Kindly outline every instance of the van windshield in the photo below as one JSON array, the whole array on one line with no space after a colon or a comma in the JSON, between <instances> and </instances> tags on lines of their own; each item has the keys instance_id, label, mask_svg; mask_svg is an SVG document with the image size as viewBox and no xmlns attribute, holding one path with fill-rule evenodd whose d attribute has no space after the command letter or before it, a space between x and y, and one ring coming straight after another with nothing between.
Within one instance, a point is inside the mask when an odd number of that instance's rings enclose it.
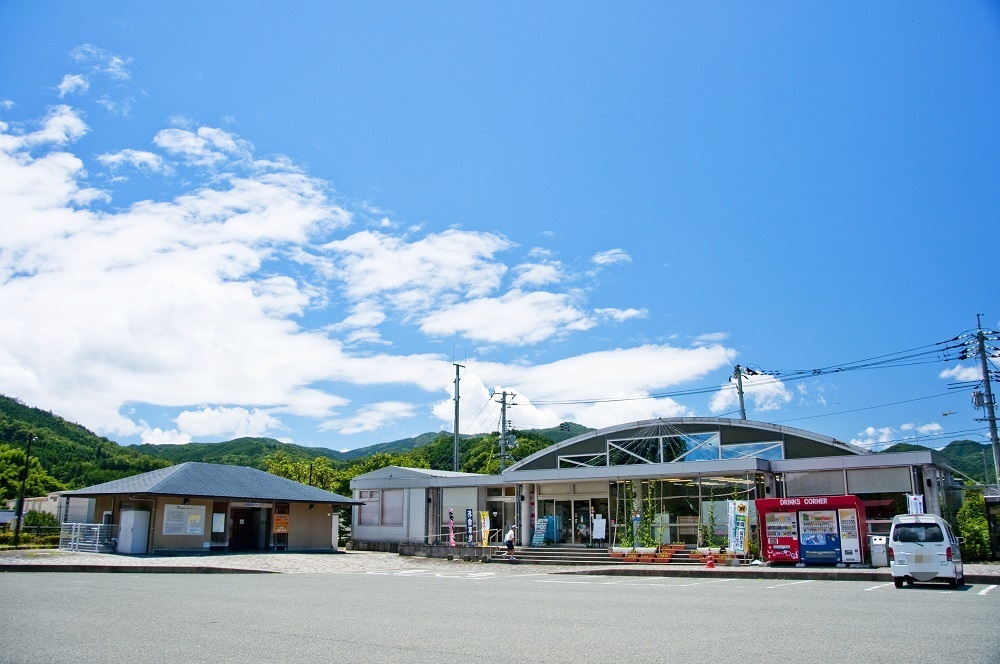
<instances>
[{"instance_id":1,"label":"van windshield","mask_svg":"<svg viewBox=\"0 0 1000 664\"><path fill-rule=\"evenodd\" d=\"M905 524L896 524L892 539L896 542L944 542L944 532L938 524L930 523L925 524L921 523Z\"/></svg>"}]
</instances>

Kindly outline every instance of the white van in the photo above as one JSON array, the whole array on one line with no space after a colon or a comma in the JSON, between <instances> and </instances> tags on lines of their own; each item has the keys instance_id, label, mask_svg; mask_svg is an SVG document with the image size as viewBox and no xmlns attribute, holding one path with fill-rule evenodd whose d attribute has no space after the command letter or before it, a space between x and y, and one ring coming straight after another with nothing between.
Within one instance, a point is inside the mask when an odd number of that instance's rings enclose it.
<instances>
[{"instance_id":1,"label":"white van","mask_svg":"<svg viewBox=\"0 0 1000 664\"><path fill-rule=\"evenodd\" d=\"M892 522L888 546L888 557L895 587L900 589L904 583L911 584L916 581L946 580L952 589L964 584L964 573L959 544L949 523L939 516L928 514L915 515L896 515Z\"/></svg>"}]
</instances>

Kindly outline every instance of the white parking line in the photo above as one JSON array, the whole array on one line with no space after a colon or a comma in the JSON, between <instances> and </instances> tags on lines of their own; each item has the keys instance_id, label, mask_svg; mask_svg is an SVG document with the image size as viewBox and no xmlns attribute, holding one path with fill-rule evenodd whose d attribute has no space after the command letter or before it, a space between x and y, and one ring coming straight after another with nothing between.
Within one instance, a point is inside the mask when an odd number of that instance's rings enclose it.
<instances>
[{"instance_id":1,"label":"white parking line","mask_svg":"<svg viewBox=\"0 0 1000 664\"><path fill-rule=\"evenodd\" d=\"M789 586L794 585L810 583L813 581L811 580L804 580L802 581L798 581L781 584L776 585L772 586L768 586L767 589L771 589Z\"/></svg>"},{"instance_id":2,"label":"white parking line","mask_svg":"<svg viewBox=\"0 0 1000 664\"><path fill-rule=\"evenodd\" d=\"M885 583L879 585L873 586L865 589L866 592L875 590L883 588L889 586L894 585L891 583Z\"/></svg>"},{"instance_id":3,"label":"white parking line","mask_svg":"<svg viewBox=\"0 0 1000 664\"><path fill-rule=\"evenodd\" d=\"M987 594L999 586L995 585L989 585L978 593L980 595L985 595Z\"/></svg>"}]
</instances>

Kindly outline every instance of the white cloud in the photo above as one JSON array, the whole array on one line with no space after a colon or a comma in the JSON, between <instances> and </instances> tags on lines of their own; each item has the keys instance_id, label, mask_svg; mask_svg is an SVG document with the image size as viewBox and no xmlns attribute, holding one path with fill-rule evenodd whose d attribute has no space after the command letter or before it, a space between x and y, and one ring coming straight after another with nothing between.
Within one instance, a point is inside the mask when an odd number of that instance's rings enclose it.
<instances>
[{"instance_id":1,"label":"white cloud","mask_svg":"<svg viewBox=\"0 0 1000 664\"><path fill-rule=\"evenodd\" d=\"M775 377L767 375L757 375L755 376L746 376L742 379L745 405L748 401L755 410L763 412L777 410L791 401L792 396L783 383ZM709 405L710 410L714 413L727 412L739 407L739 399L735 384L730 383L713 395Z\"/></svg>"},{"instance_id":2,"label":"white cloud","mask_svg":"<svg viewBox=\"0 0 1000 664\"><path fill-rule=\"evenodd\" d=\"M320 430L334 430L343 435L353 434L374 431L389 423L394 423L401 419L412 418L416 413L416 409L413 404L395 401L389 401L371 404L358 410L353 416L346 418L329 420L320 426Z\"/></svg>"},{"instance_id":3,"label":"white cloud","mask_svg":"<svg viewBox=\"0 0 1000 664\"><path fill-rule=\"evenodd\" d=\"M73 49L70 53L71 58L76 62L87 67L92 71L101 73L112 79L127 80L132 77L128 68L134 60L130 57L117 55L91 44L84 44Z\"/></svg>"},{"instance_id":4,"label":"white cloud","mask_svg":"<svg viewBox=\"0 0 1000 664\"><path fill-rule=\"evenodd\" d=\"M648 314L648 310L631 308L627 309L607 308L594 309L594 313L603 319L611 320L615 322L622 322L634 318L645 318Z\"/></svg>"},{"instance_id":5,"label":"white cloud","mask_svg":"<svg viewBox=\"0 0 1000 664\"><path fill-rule=\"evenodd\" d=\"M476 297L495 291L507 267L492 260L493 255L512 246L506 238L490 233L451 230L438 234L431 234L412 243L402 238L371 231L358 232L344 239L325 244L322 248L335 256L330 275L341 281L348 296L355 300L370 300L378 296L405 313L412 314L434 307L442 299L454 299L458 297Z\"/></svg>"},{"instance_id":6,"label":"white cloud","mask_svg":"<svg viewBox=\"0 0 1000 664\"><path fill-rule=\"evenodd\" d=\"M146 151L141 151L130 149L126 149L115 153L106 153L97 156L97 161L113 170L125 166L130 166L136 169L154 173L161 173L170 174L172 170L159 155Z\"/></svg>"},{"instance_id":7,"label":"white cloud","mask_svg":"<svg viewBox=\"0 0 1000 664\"><path fill-rule=\"evenodd\" d=\"M948 369L939 372L938 377L944 379L951 379L962 382L969 381L977 381L981 379L981 372L979 368L975 366L965 366L960 364Z\"/></svg>"},{"instance_id":8,"label":"white cloud","mask_svg":"<svg viewBox=\"0 0 1000 664\"><path fill-rule=\"evenodd\" d=\"M62 98L71 93L78 92L85 93L89 88L89 82L84 76L77 74L70 74L64 76L58 87L58 96Z\"/></svg>"},{"instance_id":9,"label":"white cloud","mask_svg":"<svg viewBox=\"0 0 1000 664\"><path fill-rule=\"evenodd\" d=\"M545 263L527 263L516 266L514 269L517 275L513 283L515 288L522 288L526 286L539 286L559 282L563 279L562 268L559 262L549 262Z\"/></svg>"},{"instance_id":10,"label":"white cloud","mask_svg":"<svg viewBox=\"0 0 1000 664\"><path fill-rule=\"evenodd\" d=\"M459 303L429 314L421 320L420 329L427 334L435 336L450 336L458 333L471 340L517 345L534 344L571 331L588 330L596 323L573 304L575 295L544 292L525 292L514 290L496 298L481 298Z\"/></svg>"},{"instance_id":11,"label":"white cloud","mask_svg":"<svg viewBox=\"0 0 1000 664\"><path fill-rule=\"evenodd\" d=\"M696 336L692 342L696 345L713 345L722 343L729 337L728 333L720 332L716 332L712 333L706 333Z\"/></svg>"},{"instance_id":12,"label":"white cloud","mask_svg":"<svg viewBox=\"0 0 1000 664\"><path fill-rule=\"evenodd\" d=\"M459 335L492 344L531 344L592 328L600 320L623 320L640 315L641 310L607 308L588 313L582 292L499 291L507 268L496 256L516 245L498 234L452 230L415 239L364 230L332 242L328 240L351 222L351 214L331 201L329 187L282 158L255 160L250 143L224 130L183 126L157 133L157 145L187 163L226 166L226 176L208 175L179 195L106 210L90 206L108 194L87 186L85 162L72 152L72 144L89 131L79 112L59 105L29 131L0 124L0 351L0 384L6 392L101 432L160 442L186 442L193 436L255 435L278 429L293 418L309 418L341 432L365 432L420 414L417 405L387 400L342 417L336 415L349 401L337 391L347 386L412 386L447 399L435 405L434 413L449 426L453 368L448 358L437 354L353 353L349 343L385 344L378 331L389 323L414 325L432 336ZM550 423L573 419L592 425L687 412L681 405L649 395L702 377L731 362L736 353L721 346L691 348L651 345L591 353L539 365L470 361L463 385L463 408L479 409L486 399L486 385L508 384L523 397L513 416ZM166 173L168 165L151 152L127 149L97 157L108 168L139 168L151 175ZM125 405L177 410L176 429L148 425ZM325 326L309 316L322 307L342 322ZM611 396L627 400L574 404L539 403ZM539 285L545 271L527 279Z\"/></svg>"},{"instance_id":13,"label":"white cloud","mask_svg":"<svg viewBox=\"0 0 1000 664\"><path fill-rule=\"evenodd\" d=\"M180 158L189 165L213 167L234 160L247 160L254 148L250 143L220 129L203 126L194 131L180 128L164 129L157 133L153 141L157 146Z\"/></svg>"},{"instance_id":14,"label":"white cloud","mask_svg":"<svg viewBox=\"0 0 1000 664\"><path fill-rule=\"evenodd\" d=\"M239 437L258 437L266 435L269 431L281 428L282 424L279 419L257 408L250 410L240 407L211 407L196 411L184 411L177 416L176 420L179 430L190 437L205 436L234 438Z\"/></svg>"},{"instance_id":15,"label":"white cloud","mask_svg":"<svg viewBox=\"0 0 1000 664\"><path fill-rule=\"evenodd\" d=\"M141 444L164 445L179 445L186 444L191 442L191 437L176 430L169 430L165 431L159 428L147 428L141 431Z\"/></svg>"},{"instance_id":16,"label":"white cloud","mask_svg":"<svg viewBox=\"0 0 1000 664\"><path fill-rule=\"evenodd\" d=\"M15 107L15 103L11 100L0 100L0 109L9 110Z\"/></svg>"},{"instance_id":17,"label":"white cloud","mask_svg":"<svg viewBox=\"0 0 1000 664\"><path fill-rule=\"evenodd\" d=\"M689 409L670 399L654 398L650 395L701 379L721 367L730 365L736 356L735 351L723 347L681 348L664 345L645 345L637 347L594 352L539 365L510 365L468 360L462 377L461 424L463 433L495 430L495 409L483 409L488 397L488 386L503 385L518 394L517 405L511 412L511 417L520 427L551 426L563 421L573 421L596 428L622 422L691 414ZM453 402L449 399L435 403L434 413L446 426L453 418ZM442 385L444 391L451 387Z\"/></svg>"},{"instance_id":18,"label":"white cloud","mask_svg":"<svg viewBox=\"0 0 1000 664\"><path fill-rule=\"evenodd\" d=\"M631 263L633 259L622 249L616 248L595 254L591 259L594 264L600 267L623 263Z\"/></svg>"},{"instance_id":19,"label":"white cloud","mask_svg":"<svg viewBox=\"0 0 1000 664\"><path fill-rule=\"evenodd\" d=\"M875 450L875 449L888 446L896 437L896 430L892 427L884 427L878 428L870 426L851 440L851 444L860 447Z\"/></svg>"}]
</instances>

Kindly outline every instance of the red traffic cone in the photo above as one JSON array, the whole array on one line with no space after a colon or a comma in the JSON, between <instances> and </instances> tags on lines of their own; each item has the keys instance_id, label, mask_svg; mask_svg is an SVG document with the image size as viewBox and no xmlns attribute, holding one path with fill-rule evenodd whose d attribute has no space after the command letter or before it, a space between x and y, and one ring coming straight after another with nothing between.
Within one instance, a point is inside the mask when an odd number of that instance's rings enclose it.
<instances>
[{"instance_id":1,"label":"red traffic cone","mask_svg":"<svg viewBox=\"0 0 1000 664\"><path fill-rule=\"evenodd\" d=\"M714 557L712 553L710 552L707 559L706 564L706 569L713 569L715 568Z\"/></svg>"}]
</instances>

